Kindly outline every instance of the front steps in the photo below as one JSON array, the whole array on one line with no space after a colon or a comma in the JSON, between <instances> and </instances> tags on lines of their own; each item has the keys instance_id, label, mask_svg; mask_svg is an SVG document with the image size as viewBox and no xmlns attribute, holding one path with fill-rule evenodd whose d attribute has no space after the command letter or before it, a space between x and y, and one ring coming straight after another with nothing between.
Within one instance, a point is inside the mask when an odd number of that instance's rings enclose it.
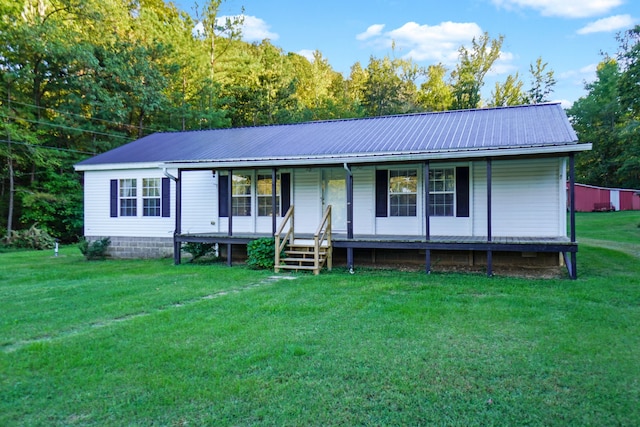
<instances>
[{"instance_id":1,"label":"front steps","mask_svg":"<svg viewBox=\"0 0 640 427\"><path fill-rule=\"evenodd\" d=\"M284 251L286 255L284 258L280 258L280 264L275 266L275 271L283 270L306 271L312 271L316 276L320 271L326 264L328 269L331 270L331 248L326 241L318 245L318 249L317 254L315 248L315 242L311 240L295 239L293 243L289 243L287 249Z\"/></svg>"}]
</instances>

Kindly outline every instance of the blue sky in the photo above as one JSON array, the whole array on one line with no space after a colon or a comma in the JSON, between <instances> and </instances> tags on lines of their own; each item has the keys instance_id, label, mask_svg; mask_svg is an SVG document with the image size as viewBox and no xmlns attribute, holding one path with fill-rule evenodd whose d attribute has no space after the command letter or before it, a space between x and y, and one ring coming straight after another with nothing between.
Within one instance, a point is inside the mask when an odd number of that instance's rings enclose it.
<instances>
[{"instance_id":1,"label":"blue sky","mask_svg":"<svg viewBox=\"0 0 640 427\"><path fill-rule=\"evenodd\" d=\"M458 48L487 31L492 38L504 35L501 57L487 79L484 92L488 96L495 81L504 81L508 74L518 73L527 88L529 84L529 66L540 56L554 72L557 83L552 98L567 107L584 94L584 82L594 80L596 64L602 60L601 51L614 55L618 47L615 35L640 23L640 1L636 0L370 0L324 0L314 1L292 0L225 0L219 14L227 16L239 14L244 6L245 23L243 39L252 42L268 38L285 52L296 52L309 57L314 50L319 50L335 70L348 76L351 66L358 61L366 68L371 55L380 58L392 53L391 44L395 42L395 55L410 57L421 66L442 63L450 69L456 64ZM191 14L196 0L174 0L178 7Z\"/></svg>"}]
</instances>

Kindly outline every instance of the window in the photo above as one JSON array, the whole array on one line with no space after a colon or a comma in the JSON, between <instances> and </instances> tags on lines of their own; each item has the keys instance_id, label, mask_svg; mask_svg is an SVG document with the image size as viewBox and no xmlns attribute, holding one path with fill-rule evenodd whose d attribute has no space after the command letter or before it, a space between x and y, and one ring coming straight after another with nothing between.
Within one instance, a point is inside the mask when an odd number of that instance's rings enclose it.
<instances>
[{"instance_id":1,"label":"window","mask_svg":"<svg viewBox=\"0 0 640 427\"><path fill-rule=\"evenodd\" d=\"M257 182L257 192L258 212L258 216L272 216L272 175L258 175ZM280 216L280 188L281 184L279 174L276 180L276 216Z\"/></svg>"},{"instance_id":2,"label":"window","mask_svg":"<svg viewBox=\"0 0 640 427\"><path fill-rule=\"evenodd\" d=\"M429 216L454 216L455 190L455 168L443 168L439 169L431 169L429 172L429 192L430 196L429 211Z\"/></svg>"},{"instance_id":3,"label":"window","mask_svg":"<svg viewBox=\"0 0 640 427\"><path fill-rule=\"evenodd\" d=\"M389 204L390 216L417 216L417 170L391 170L389 173Z\"/></svg>"},{"instance_id":4,"label":"window","mask_svg":"<svg viewBox=\"0 0 640 427\"><path fill-rule=\"evenodd\" d=\"M142 188L143 210L143 216L161 216L161 178L144 178Z\"/></svg>"},{"instance_id":5,"label":"window","mask_svg":"<svg viewBox=\"0 0 640 427\"><path fill-rule=\"evenodd\" d=\"M251 216L251 191L252 177L249 175L236 175L234 174L232 178L232 216Z\"/></svg>"},{"instance_id":6,"label":"window","mask_svg":"<svg viewBox=\"0 0 640 427\"><path fill-rule=\"evenodd\" d=\"M136 187L137 183L137 179L121 179L119 183L120 211L120 216L137 216L137 189Z\"/></svg>"}]
</instances>

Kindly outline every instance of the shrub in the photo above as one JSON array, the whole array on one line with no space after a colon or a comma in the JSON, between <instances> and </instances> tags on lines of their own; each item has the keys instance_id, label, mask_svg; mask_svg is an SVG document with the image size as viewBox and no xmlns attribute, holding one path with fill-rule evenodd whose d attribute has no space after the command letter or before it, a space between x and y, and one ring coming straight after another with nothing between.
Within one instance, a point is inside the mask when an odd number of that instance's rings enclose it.
<instances>
[{"instance_id":1,"label":"shrub","mask_svg":"<svg viewBox=\"0 0 640 427\"><path fill-rule=\"evenodd\" d=\"M215 252L215 243L204 243L190 242L186 243L182 246L182 250L192 255L190 262L193 262L199 258Z\"/></svg>"},{"instance_id":2,"label":"shrub","mask_svg":"<svg viewBox=\"0 0 640 427\"><path fill-rule=\"evenodd\" d=\"M30 228L23 230L13 230L8 239L8 246L15 248L22 248L39 250L50 249L55 246L55 239L50 234L36 226L38 224L33 224Z\"/></svg>"},{"instance_id":3,"label":"shrub","mask_svg":"<svg viewBox=\"0 0 640 427\"><path fill-rule=\"evenodd\" d=\"M101 239L95 240L90 242L83 238L78 245L79 249L84 256L88 260L102 260L106 258L108 246L109 247L111 243L109 236Z\"/></svg>"},{"instance_id":4,"label":"shrub","mask_svg":"<svg viewBox=\"0 0 640 427\"><path fill-rule=\"evenodd\" d=\"M247 264L253 268L271 269L274 267L275 257L275 238L261 238L252 241L247 244Z\"/></svg>"}]
</instances>

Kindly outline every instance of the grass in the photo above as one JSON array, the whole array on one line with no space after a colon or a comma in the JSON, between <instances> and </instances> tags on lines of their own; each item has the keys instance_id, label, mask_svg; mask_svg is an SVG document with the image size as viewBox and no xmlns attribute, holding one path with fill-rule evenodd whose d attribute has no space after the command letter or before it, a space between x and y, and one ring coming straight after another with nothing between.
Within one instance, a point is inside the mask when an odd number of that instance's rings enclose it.
<instances>
[{"instance_id":1,"label":"grass","mask_svg":"<svg viewBox=\"0 0 640 427\"><path fill-rule=\"evenodd\" d=\"M636 252L640 236L640 213L615 212L578 215L578 238L582 243L578 256L579 280L541 280L465 274L439 274L362 270L351 276L345 271L271 279L272 273L222 265L172 265L170 260L85 262L76 248L63 248L57 259L44 252L0 253L0 425L14 426L99 425L419 425L640 425L640 261Z\"/></svg>"}]
</instances>

